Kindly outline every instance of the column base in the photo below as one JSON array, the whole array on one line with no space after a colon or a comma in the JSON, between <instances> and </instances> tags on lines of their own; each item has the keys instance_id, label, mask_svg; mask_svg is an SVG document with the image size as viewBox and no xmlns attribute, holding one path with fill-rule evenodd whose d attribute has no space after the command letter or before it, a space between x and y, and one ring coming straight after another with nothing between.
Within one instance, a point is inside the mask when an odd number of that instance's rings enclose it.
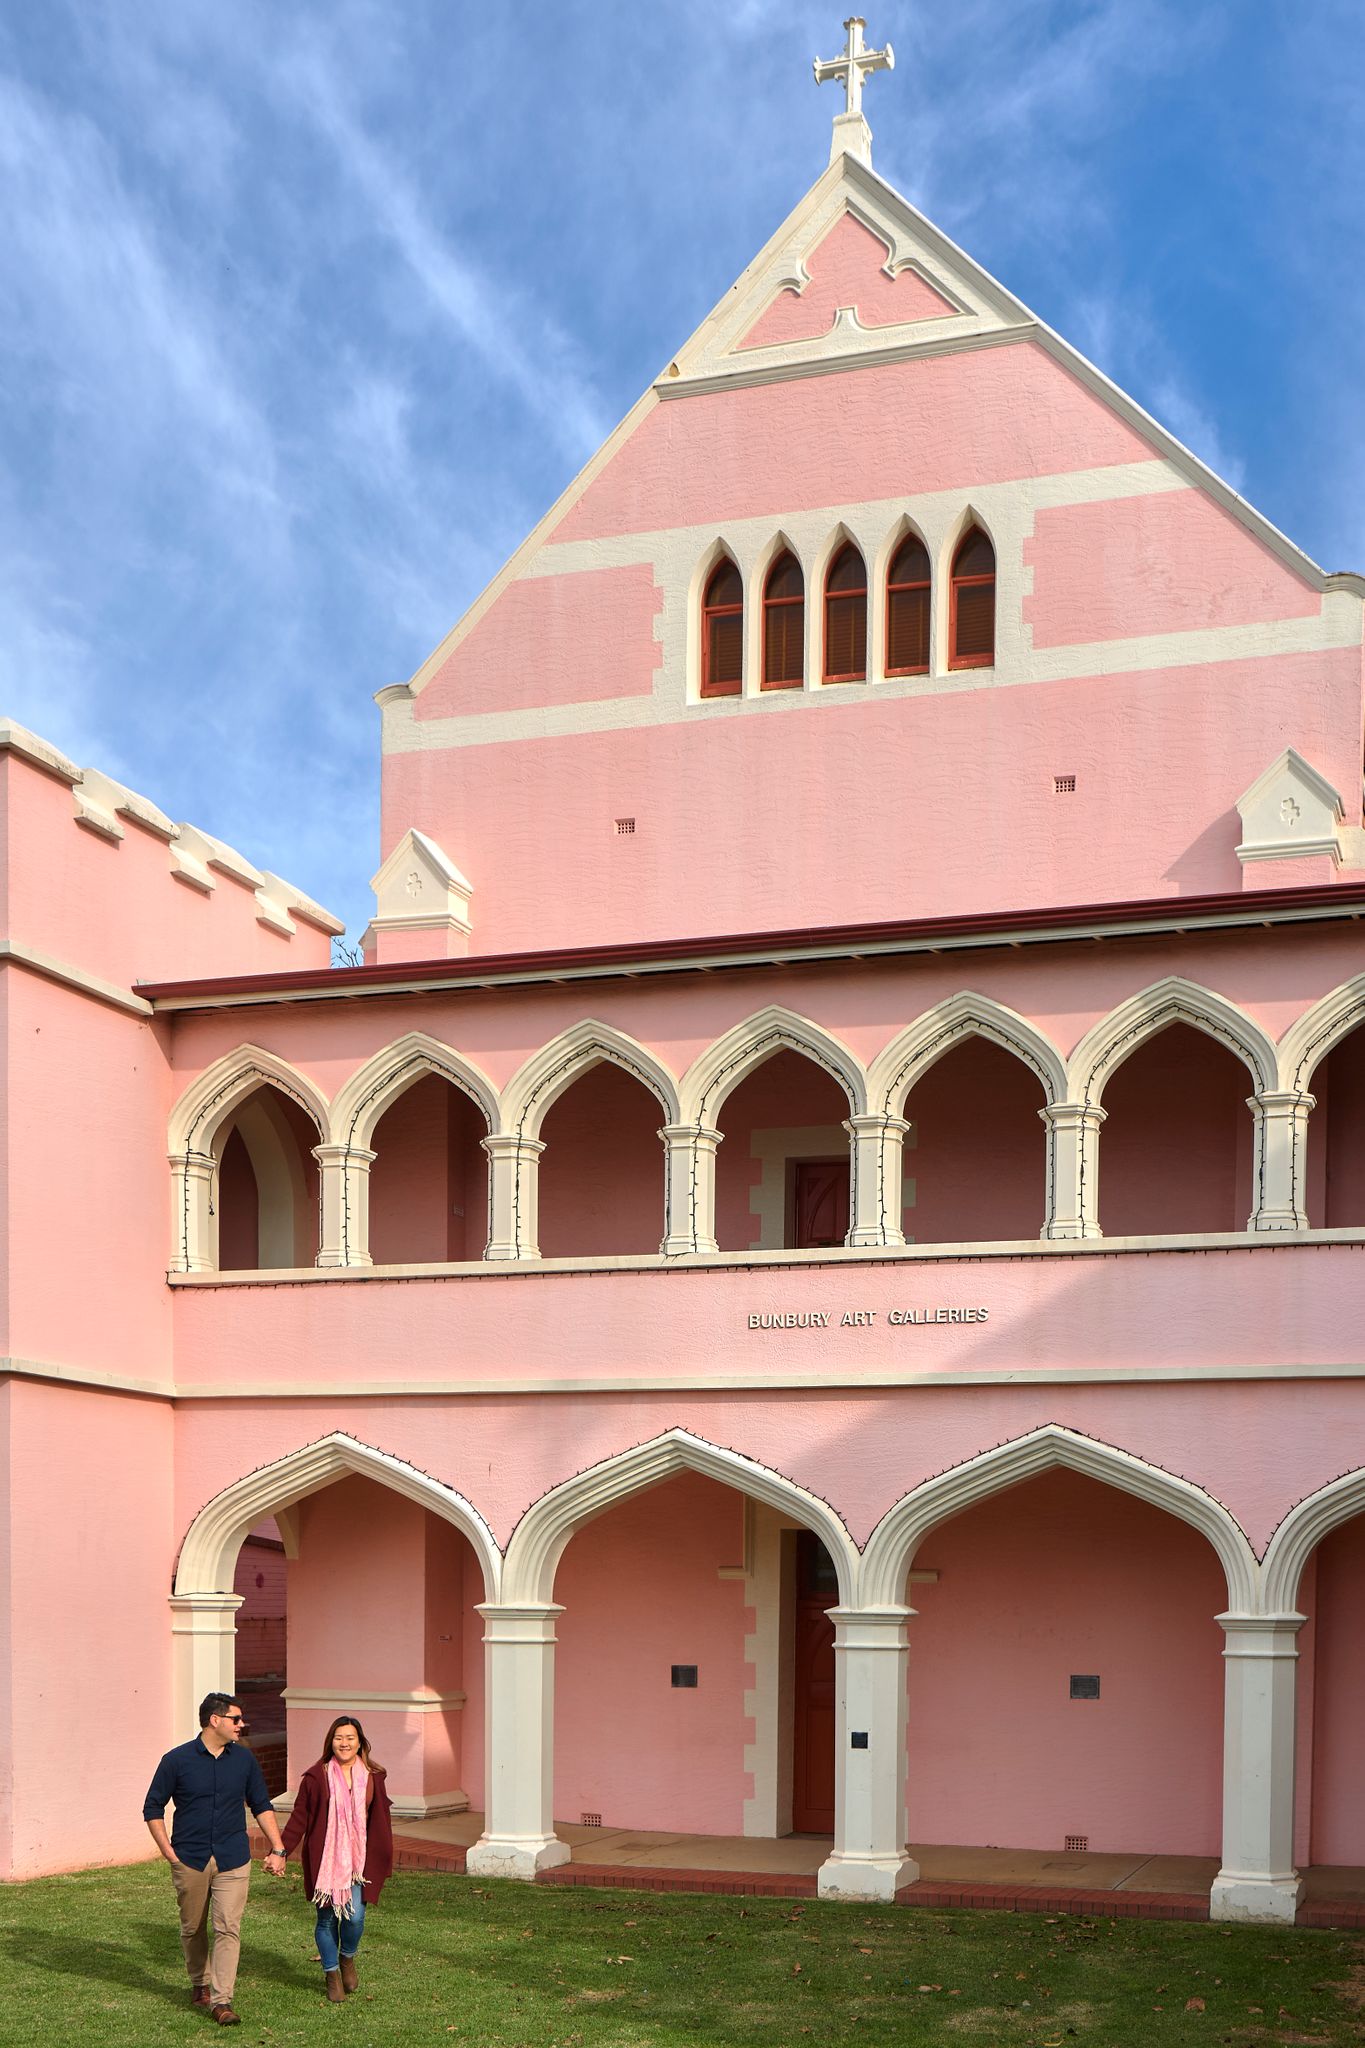
<instances>
[{"instance_id":1,"label":"column base","mask_svg":"<svg viewBox=\"0 0 1365 2048\"><path fill-rule=\"evenodd\" d=\"M905 1248L906 1241L903 1231L879 1227L864 1227L852 1228L844 1241L848 1247L870 1247Z\"/></svg>"},{"instance_id":2,"label":"column base","mask_svg":"<svg viewBox=\"0 0 1365 2048\"><path fill-rule=\"evenodd\" d=\"M494 1838L483 1836L469 1849L465 1868L470 1875L532 1881L539 1872L565 1864L571 1860L570 1846L556 1837Z\"/></svg>"},{"instance_id":3,"label":"column base","mask_svg":"<svg viewBox=\"0 0 1365 2048\"><path fill-rule=\"evenodd\" d=\"M316 1261L317 1268L340 1269L363 1267L371 1267L374 1262L369 1253L360 1254L352 1253L349 1257L334 1249L320 1251Z\"/></svg>"},{"instance_id":4,"label":"column base","mask_svg":"<svg viewBox=\"0 0 1365 2048\"><path fill-rule=\"evenodd\" d=\"M837 1899L891 1902L900 1888L918 1881L920 1874L919 1865L904 1852L886 1857L848 1855L834 1851L818 1871L817 1886L819 1896Z\"/></svg>"},{"instance_id":5,"label":"column base","mask_svg":"<svg viewBox=\"0 0 1365 2048\"><path fill-rule=\"evenodd\" d=\"M664 1239L660 1247L661 1256L670 1257L679 1257L697 1255L706 1256L715 1255L719 1249L717 1240L675 1235Z\"/></svg>"},{"instance_id":6,"label":"column base","mask_svg":"<svg viewBox=\"0 0 1365 2048\"><path fill-rule=\"evenodd\" d=\"M1286 1924L1294 1924L1302 1895L1302 1880L1295 1875L1264 1878L1221 1871L1210 1889L1210 1920Z\"/></svg>"}]
</instances>

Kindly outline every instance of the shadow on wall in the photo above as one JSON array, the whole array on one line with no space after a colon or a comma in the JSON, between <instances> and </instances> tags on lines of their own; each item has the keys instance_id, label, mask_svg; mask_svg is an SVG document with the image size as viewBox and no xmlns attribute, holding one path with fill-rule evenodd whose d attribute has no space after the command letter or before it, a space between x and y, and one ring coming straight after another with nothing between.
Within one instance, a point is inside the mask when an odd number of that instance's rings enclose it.
<instances>
[{"instance_id":1,"label":"shadow on wall","mask_svg":"<svg viewBox=\"0 0 1365 2048\"><path fill-rule=\"evenodd\" d=\"M1241 838L1241 820L1236 808L1230 808L1206 826L1166 870L1163 879L1176 883L1181 894L1201 894L1235 890L1241 887L1241 867L1235 852Z\"/></svg>"}]
</instances>

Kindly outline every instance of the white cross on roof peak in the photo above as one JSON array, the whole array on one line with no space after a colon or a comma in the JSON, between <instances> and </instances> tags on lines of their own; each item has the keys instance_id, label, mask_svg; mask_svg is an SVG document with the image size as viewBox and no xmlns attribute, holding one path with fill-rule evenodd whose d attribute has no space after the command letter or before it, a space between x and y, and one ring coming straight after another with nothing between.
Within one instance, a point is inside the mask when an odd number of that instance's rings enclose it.
<instances>
[{"instance_id":1,"label":"white cross on roof peak","mask_svg":"<svg viewBox=\"0 0 1365 2048\"><path fill-rule=\"evenodd\" d=\"M855 16L844 21L847 37L844 53L832 60L815 59L813 67L817 85L832 80L843 84L846 94L846 109L835 117L831 153L831 163L842 154L851 154L871 166L871 131L862 112L862 96L865 77L876 71L894 69L894 53L890 42L880 51L865 49L863 42L864 18Z\"/></svg>"}]
</instances>

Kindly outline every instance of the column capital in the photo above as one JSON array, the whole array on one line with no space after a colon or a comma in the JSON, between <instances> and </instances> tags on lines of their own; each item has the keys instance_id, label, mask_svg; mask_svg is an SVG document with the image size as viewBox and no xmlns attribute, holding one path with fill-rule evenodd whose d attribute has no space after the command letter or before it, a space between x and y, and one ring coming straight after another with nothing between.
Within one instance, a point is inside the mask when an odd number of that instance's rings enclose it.
<instances>
[{"instance_id":1,"label":"column capital","mask_svg":"<svg viewBox=\"0 0 1365 2048\"><path fill-rule=\"evenodd\" d=\"M1308 1090L1263 1090L1246 1098L1248 1107L1285 1112L1310 1111L1317 1106L1317 1098Z\"/></svg>"},{"instance_id":2,"label":"column capital","mask_svg":"<svg viewBox=\"0 0 1365 2048\"><path fill-rule=\"evenodd\" d=\"M886 1112L865 1112L850 1116L842 1121L842 1127L852 1135L890 1131L904 1135L911 1127L910 1121L903 1117Z\"/></svg>"},{"instance_id":3,"label":"column capital","mask_svg":"<svg viewBox=\"0 0 1365 2048\"><path fill-rule=\"evenodd\" d=\"M657 1134L665 1144L693 1144L704 1145L714 1148L723 1142L724 1133L703 1124L683 1124L661 1126Z\"/></svg>"},{"instance_id":4,"label":"column capital","mask_svg":"<svg viewBox=\"0 0 1365 2048\"><path fill-rule=\"evenodd\" d=\"M378 1156L376 1150L342 1142L338 1143L322 1143L312 1148L312 1156L321 1164L353 1164L360 1167L367 1167Z\"/></svg>"},{"instance_id":5,"label":"column capital","mask_svg":"<svg viewBox=\"0 0 1365 2048\"><path fill-rule=\"evenodd\" d=\"M178 1622L181 1617L192 1618L198 1616L232 1618L243 1603L243 1596L231 1591L211 1590L168 1595L168 1602Z\"/></svg>"},{"instance_id":6,"label":"column capital","mask_svg":"<svg viewBox=\"0 0 1365 2048\"><path fill-rule=\"evenodd\" d=\"M1048 1104L1039 1109L1037 1113L1044 1121L1055 1128L1067 1128L1085 1125L1097 1128L1107 1120L1107 1113L1100 1105L1087 1102L1066 1101Z\"/></svg>"},{"instance_id":7,"label":"column capital","mask_svg":"<svg viewBox=\"0 0 1365 2048\"><path fill-rule=\"evenodd\" d=\"M480 1140L481 1146L491 1157L498 1158L536 1159L546 1150L545 1142L522 1134L514 1133L492 1133Z\"/></svg>"},{"instance_id":8,"label":"column capital","mask_svg":"<svg viewBox=\"0 0 1365 2048\"><path fill-rule=\"evenodd\" d=\"M483 1617L485 1625L484 1641L504 1643L541 1643L555 1641L554 1625L558 1616L564 1612L563 1606L557 1603L504 1605L497 1603L476 1603L475 1611Z\"/></svg>"},{"instance_id":9,"label":"column capital","mask_svg":"<svg viewBox=\"0 0 1365 2048\"><path fill-rule=\"evenodd\" d=\"M1297 1657L1295 1638L1308 1617L1296 1611L1273 1613L1242 1613L1227 1611L1216 1616L1228 1639L1223 1655ZM1232 1637L1246 1638L1245 1642L1236 1648L1232 1646Z\"/></svg>"}]
</instances>

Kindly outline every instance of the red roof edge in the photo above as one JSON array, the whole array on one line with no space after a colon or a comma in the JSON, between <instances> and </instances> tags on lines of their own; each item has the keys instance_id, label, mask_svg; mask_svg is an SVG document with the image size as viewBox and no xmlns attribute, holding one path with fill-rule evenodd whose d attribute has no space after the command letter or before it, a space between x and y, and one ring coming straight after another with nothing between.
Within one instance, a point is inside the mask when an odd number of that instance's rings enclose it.
<instances>
[{"instance_id":1,"label":"red roof edge","mask_svg":"<svg viewBox=\"0 0 1365 2048\"><path fill-rule=\"evenodd\" d=\"M1242 914L1237 922L1279 921L1285 917L1365 915L1365 890L1331 883L1291 888L1050 907L850 925L824 926L542 951L480 955L362 966L135 984L136 992L149 1001L172 1000L183 1006L198 999L340 995L431 983L482 983L494 978L550 979L578 971L619 972L732 958L737 962L811 953L853 954L864 948L926 947L935 941L1001 944L1025 933L1066 935L1069 930L1140 925L1172 930Z\"/></svg>"}]
</instances>

